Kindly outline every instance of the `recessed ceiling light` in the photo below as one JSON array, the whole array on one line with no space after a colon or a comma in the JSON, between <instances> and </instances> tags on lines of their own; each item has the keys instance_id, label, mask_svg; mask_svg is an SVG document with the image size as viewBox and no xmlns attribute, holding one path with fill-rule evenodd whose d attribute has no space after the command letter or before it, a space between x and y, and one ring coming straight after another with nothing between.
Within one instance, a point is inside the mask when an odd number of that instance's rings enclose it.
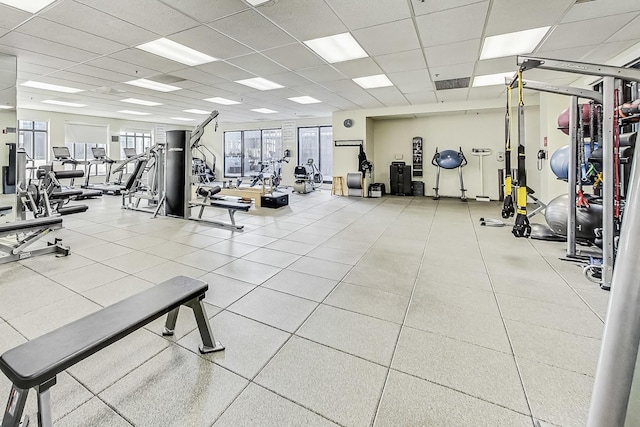
<instances>
[{"instance_id":1,"label":"recessed ceiling light","mask_svg":"<svg viewBox=\"0 0 640 427\"><path fill-rule=\"evenodd\" d=\"M11 109L15 108L14 106L2 105L0 105L0 109Z\"/></svg>"},{"instance_id":2,"label":"recessed ceiling light","mask_svg":"<svg viewBox=\"0 0 640 427\"><path fill-rule=\"evenodd\" d=\"M300 97L296 97L288 98L288 99L294 102L301 104L307 104L320 103L321 101L309 96L298 96Z\"/></svg>"},{"instance_id":3,"label":"recessed ceiling light","mask_svg":"<svg viewBox=\"0 0 640 427\"><path fill-rule=\"evenodd\" d=\"M137 48L162 57L191 66L194 66L215 61L218 59L178 43L165 38L161 38L156 40L136 46Z\"/></svg>"},{"instance_id":4,"label":"recessed ceiling light","mask_svg":"<svg viewBox=\"0 0 640 427\"><path fill-rule=\"evenodd\" d=\"M351 79L356 83L362 87L362 88L367 89L393 86L393 83L389 80L387 76L383 74L369 76Z\"/></svg>"},{"instance_id":5,"label":"recessed ceiling light","mask_svg":"<svg viewBox=\"0 0 640 427\"><path fill-rule=\"evenodd\" d=\"M155 102L138 99L132 98L128 98L126 99L122 99L121 102L123 102L140 105L147 106L155 106L164 105L161 103Z\"/></svg>"},{"instance_id":6,"label":"recessed ceiling light","mask_svg":"<svg viewBox=\"0 0 640 427\"><path fill-rule=\"evenodd\" d=\"M40 82L34 81L28 81L21 84L23 86L40 89L55 91L67 93L76 93L81 92L84 90L75 88L57 85Z\"/></svg>"},{"instance_id":7,"label":"recessed ceiling light","mask_svg":"<svg viewBox=\"0 0 640 427\"><path fill-rule=\"evenodd\" d=\"M128 110L120 110L119 113L134 115L149 115L152 114L147 112L143 112Z\"/></svg>"},{"instance_id":8,"label":"recessed ceiling light","mask_svg":"<svg viewBox=\"0 0 640 427\"><path fill-rule=\"evenodd\" d=\"M173 117L170 119L181 121L193 121L196 119L189 118L177 117Z\"/></svg>"},{"instance_id":9,"label":"recessed ceiling light","mask_svg":"<svg viewBox=\"0 0 640 427\"><path fill-rule=\"evenodd\" d=\"M258 109L254 109L250 110L252 111L264 114L269 114L276 113L278 112L270 109L264 108L259 108Z\"/></svg>"},{"instance_id":10,"label":"recessed ceiling light","mask_svg":"<svg viewBox=\"0 0 640 427\"><path fill-rule=\"evenodd\" d=\"M153 90L164 92L170 92L182 89L179 87L170 85L146 79L138 79L126 82L125 83L127 84Z\"/></svg>"},{"instance_id":11,"label":"recessed ceiling light","mask_svg":"<svg viewBox=\"0 0 640 427\"><path fill-rule=\"evenodd\" d=\"M50 104L56 105L72 107L84 107L87 105L73 102L62 101L58 100L45 100L40 102Z\"/></svg>"},{"instance_id":12,"label":"recessed ceiling light","mask_svg":"<svg viewBox=\"0 0 640 427\"><path fill-rule=\"evenodd\" d=\"M247 79L235 81L237 83L254 88L260 90L269 90L281 88L285 87L276 83L260 77L255 78Z\"/></svg>"},{"instance_id":13,"label":"recessed ceiling light","mask_svg":"<svg viewBox=\"0 0 640 427\"><path fill-rule=\"evenodd\" d=\"M304 42L311 49L328 62L333 63L368 57L366 52L348 32L336 35L309 40Z\"/></svg>"},{"instance_id":14,"label":"recessed ceiling light","mask_svg":"<svg viewBox=\"0 0 640 427\"><path fill-rule=\"evenodd\" d=\"M211 114L211 111L208 111L196 109L190 109L188 110L182 110L185 112L194 114L207 115Z\"/></svg>"},{"instance_id":15,"label":"recessed ceiling light","mask_svg":"<svg viewBox=\"0 0 640 427\"><path fill-rule=\"evenodd\" d=\"M484 41L480 56L480 60L496 58L514 55L525 54L531 53L547 33L550 27L546 26L527 30L486 37Z\"/></svg>"},{"instance_id":16,"label":"recessed ceiling light","mask_svg":"<svg viewBox=\"0 0 640 427\"><path fill-rule=\"evenodd\" d=\"M474 77L472 87L478 87L496 85L505 85L505 78L512 77L514 76L514 72L506 72L502 73L499 73L487 75L483 75Z\"/></svg>"},{"instance_id":17,"label":"recessed ceiling light","mask_svg":"<svg viewBox=\"0 0 640 427\"><path fill-rule=\"evenodd\" d=\"M35 13L42 9L56 0L0 0L0 3L19 9L32 13Z\"/></svg>"},{"instance_id":18,"label":"recessed ceiling light","mask_svg":"<svg viewBox=\"0 0 640 427\"><path fill-rule=\"evenodd\" d=\"M254 6L258 6L259 5L267 2L271 0L246 0L248 3Z\"/></svg>"},{"instance_id":19,"label":"recessed ceiling light","mask_svg":"<svg viewBox=\"0 0 640 427\"><path fill-rule=\"evenodd\" d=\"M206 101L223 105L233 105L240 104L240 102L231 100L225 98L219 97L215 97L211 98L203 99Z\"/></svg>"}]
</instances>

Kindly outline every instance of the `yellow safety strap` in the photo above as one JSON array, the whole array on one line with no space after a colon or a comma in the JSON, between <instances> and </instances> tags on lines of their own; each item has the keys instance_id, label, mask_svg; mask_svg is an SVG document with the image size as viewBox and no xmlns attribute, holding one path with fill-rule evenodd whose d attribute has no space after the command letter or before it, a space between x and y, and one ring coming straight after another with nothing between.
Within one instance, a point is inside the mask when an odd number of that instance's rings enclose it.
<instances>
[{"instance_id":1,"label":"yellow safety strap","mask_svg":"<svg viewBox=\"0 0 640 427\"><path fill-rule=\"evenodd\" d=\"M526 209L527 199L527 191L526 187L518 187L517 190L517 213L526 215L527 213Z\"/></svg>"},{"instance_id":2,"label":"yellow safety strap","mask_svg":"<svg viewBox=\"0 0 640 427\"><path fill-rule=\"evenodd\" d=\"M518 100L519 106L524 106L523 89L523 85L522 70L518 70Z\"/></svg>"}]
</instances>

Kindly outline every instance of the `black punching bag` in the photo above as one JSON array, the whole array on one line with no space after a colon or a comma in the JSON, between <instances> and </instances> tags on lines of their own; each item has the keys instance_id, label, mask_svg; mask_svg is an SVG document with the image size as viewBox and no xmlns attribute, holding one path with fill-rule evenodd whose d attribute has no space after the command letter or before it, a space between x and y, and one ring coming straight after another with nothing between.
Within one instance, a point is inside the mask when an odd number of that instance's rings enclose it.
<instances>
[{"instance_id":1,"label":"black punching bag","mask_svg":"<svg viewBox=\"0 0 640 427\"><path fill-rule=\"evenodd\" d=\"M165 177L166 181L165 194L165 202L166 214L170 216L184 217L185 213L185 161L187 145L190 138L190 131L178 130L166 131L166 170Z\"/></svg>"}]
</instances>

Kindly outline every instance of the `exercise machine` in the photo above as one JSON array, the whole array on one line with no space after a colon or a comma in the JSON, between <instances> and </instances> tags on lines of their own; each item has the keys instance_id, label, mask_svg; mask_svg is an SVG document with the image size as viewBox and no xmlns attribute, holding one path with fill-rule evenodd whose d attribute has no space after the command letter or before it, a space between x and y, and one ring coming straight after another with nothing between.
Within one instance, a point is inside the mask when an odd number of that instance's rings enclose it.
<instances>
[{"instance_id":1,"label":"exercise machine","mask_svg":"<svg viewBox=\"0 0 640 427\"><path fill-rule=\"evenodd\" d=\"M134 163L133 171L124 183L124 187L121 191L122 199L122 208L127 209L153 213L155 217L163 207L163 201L165 185L165 144L155 144L143 153L127 159L115 169L126 168L129 163ZM144 201L146 205L140 205Z\"/></svg>"},{"instance_id":2,"label":"exercise machine","mask_svg":"<svg viewBox=\"0 0 640 427\"><path fill-rule=\"evenodd\" d=\"M53 242L48 242L46 247L35 249L28 249L31 245L39 241L51 232L62 228L62 218L40 218L14 222L0 225L0 259L0 265L6 263L25 259L44 254L55 253L61 256L68 256L71 250L61 244L61 239L55 238Z\"/></svg>"},{"instance_id":3,"label":"exercise machine","mask_svg":"<svg viewBox=\"0 0 640 427\"><path fill-rule=\"evenodd\" d=\"M53 167L57 161L59 163L66 169L67 164L71 166L71 170L77 170L78 165L84 165L88 162L77 160L71 156L69 148L65 146L53 146L52 151L54 158L51 163ZM73 197L77 200L99 197L103 195L102 191L89 189L82 189L80 195ZM74 189L75 178L71 178L69 186L63 186L63 188L70 190Z\"/></svg>"},{"instance_id":4,"label":"exercise machine","mask_svg":"<svg viewBox=\"0 0 640 427\"><path fill-rule=\"evenodd\" d=\"M462 168L467 165L467 160L460 146L458 151L452 150L444 150L439 153L437 146L432 161L432 165L437 167L435 187L433 188L435 192L433 199L437 201L440 197L439 192L439 187L440 173L441 169L458 169L461 195L460 200L466 203L467 199L465 192Z\"/></svg>"},{"instance_id":5,"label":"exercise machine","mask_svg":"<svg viewBox=\"0 0 640 427\"><path fill-rule=\"evenodd\" d=\"M119 195L123 187L119 185L109 182L111 175L112 167L116 162L116 161L108 157L104 148L100 147L93 147L91 148L94 159L88 162L88 169L85 178L85 183L82 188L92 189L100 191L104 194ZM103 183L90 183L90 179L92 166L95 166L96 172L97 174L99 165L105 165L105 179Z\"/></svg>"},{"instance_id":6,"label":"exercise machine","mask_svg":"<svg viewBox=\"0 0 640 427\"><path fill-rule=\"evenodd\" d=\"M320 188L323 182L323 177L320 171L314 163L313 158L309 158L306 164L296 166L294 170L294 176L295 180L294 185L294 191L295 191L301 194L305 194Z\"/></svg>"}]
</instances>

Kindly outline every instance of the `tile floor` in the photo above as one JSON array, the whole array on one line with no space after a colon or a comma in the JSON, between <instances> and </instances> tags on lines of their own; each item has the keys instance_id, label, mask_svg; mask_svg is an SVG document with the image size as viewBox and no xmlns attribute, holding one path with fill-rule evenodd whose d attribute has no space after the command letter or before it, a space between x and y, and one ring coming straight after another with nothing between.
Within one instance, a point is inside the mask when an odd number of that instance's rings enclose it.
<instances>
[{"instance_id":1,"label":"tile floor","mask_svg":"<svg viewBox=\"0 0 640 427\"><path fill-rule=\"evenodd\" d=\"M240 233L195 222L166 218L151 219L149 214L121 210L117 196L88 201L90 211L64 218L65 229L55 233L73 250L68 258L45 256L0 266L0 352L179 274L208 281L207 309L215 336L226 346L225 352L202 356L197 351L199 337L190 311L180 311L175 338L162 338L162 318L61 374L51 393L56 426L251 426L331 426L532 426L535 419L545 426L581 426L585 423L609 294L583 278L578 266L557 259L564 254L564 244L513 238L508 228L480 228L478 218L499 214L498 204L405 197L370 199L336 197L325 191L291 196L290 207L236 215L246 229ZM6 400L11 385L3 375L0 379L0 401ZM32 392L27 412L35 414L35 399ZM224 219L226 212L212 209L209 213Z\"/></svg>"}]
</instances>

